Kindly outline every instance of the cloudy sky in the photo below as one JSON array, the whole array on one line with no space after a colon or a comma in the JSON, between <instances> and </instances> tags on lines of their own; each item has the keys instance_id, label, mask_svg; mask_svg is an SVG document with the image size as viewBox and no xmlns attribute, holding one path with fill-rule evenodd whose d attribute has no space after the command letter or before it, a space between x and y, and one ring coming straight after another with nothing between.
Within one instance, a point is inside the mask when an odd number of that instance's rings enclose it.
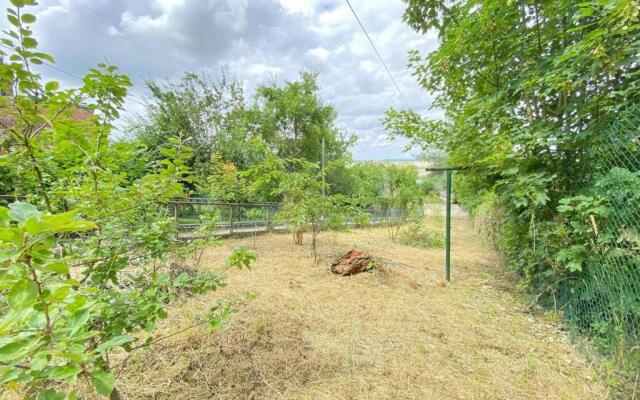
<instances>
[{"instance_id":1,"label":"cloudy sky","mask_svg":"<svg viewBox=\"0 0 640 400\"><path fill-rule=\"evenodd\" d=\"M405 143L388 141L379 121L388 107L402 109L406 107L365 37L344 0L41 0L35 30L42 50L54 55L57 67L80 76L90 67L106 59L129 75L134 82L133 97L140 100L146 95L143 83L145 79L176 79L185 71L207 71L215 75L223 67L234 77L244 82L249 94L256 84L277 80L295 79L301 69L318 71L323 100L334 105L339 113L339 122L344 131L356 133L360 139L352 150L356 160L373 159L407 158L411 155L401 153ZM419 89L406 67L408 49L431 50L437 45L436 37L420 35L409 29L402 21L404 3L400 0L351 0L353 6L386 62L411 108L427 114L431 99L429 95ZM78 85L78 81L72 77L43 66L42 73L47 78L54 78L69 86ZM131 100L126 105L128 115L142 112L143 108Z\"/></svg>"}]
</instances>

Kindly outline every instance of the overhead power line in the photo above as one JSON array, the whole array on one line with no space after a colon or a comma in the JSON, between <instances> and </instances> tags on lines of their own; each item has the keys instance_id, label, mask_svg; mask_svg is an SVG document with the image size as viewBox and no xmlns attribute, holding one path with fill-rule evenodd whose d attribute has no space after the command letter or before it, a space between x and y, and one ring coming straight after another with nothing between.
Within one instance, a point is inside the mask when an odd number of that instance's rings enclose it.
<instances>
[{"instance_id":1,"label":"overhead power line","mask_svg":"<svg viewBox=\"0 0 640 400\"><path fill-rule=\"evenodd\" d=\"M77 79L83 82L83 78L73 73L67 71L53 64L51 64L47 62L43 62L43 65ZM134 103L138 104L144 107L147 107L147 105L140 101L135 99L132 95L127 94L126 97L128 99Z\"/></svg>"},{"instance_id":2,"label":"overhead power line","mask_svg":"<svg viewBox=\"0 0 640 400\"><path fill-rule=\"evenodd\" d=\"M163 54L177 62L189 67L189 63L178 57L168 52L162 48L155 45L149 42L136 37L135 33L121 26L119 28L130 35L129 37L133 40L152 50ZM82 0L78 0L78 4L86 10L95 16L107 22L114 27L119 26L119 24L108 17L100 13L94 9L90 7Z\"/></svg>"},{"instance_id":3,"label":"overhead power line","mask_svg":"<svg viewBox=\"0 0 640 400\"><path fill-rule=\"evenodd\" d=\"M43 65L77 79L83 82L83 78L77 75L67 71L53 64L51 64L47 62L43 62ZM138 100L131 95L127 94L125 97L129 100L133 102L146 108L147 107L149 107L144 103Z\"/></svg>"},{"instance_id":4,"label":"overhead power line","mask_svg":"<svg viewBox=\"0 0 640 400\"><path fill-rule=\"evenodd\" d=\"M82 77L78 75L68 71L55 65L45 61L43 61L42 65L57 71L74 78L80 81L84 81ZM148 106L142 102L138 100L131 95L127 94L125 97L134 103L138 104L146 108ZM7 48L12 50L12 48L0 42L0 46Z\"/></svg>"},{"instance_id":5,"label":"overhead power line","mask_svg":"<svg viewBox=\"0 0 640 400\"><path fill-rule=\"evenodd\" d=\"M368 33L349 0L345 0L360 27L365 35L378 58L384 67L389 77L399 94L408 109L411 108L400 88L387 65L379 52L372 39Z\"/></svg>"}]
</instances>

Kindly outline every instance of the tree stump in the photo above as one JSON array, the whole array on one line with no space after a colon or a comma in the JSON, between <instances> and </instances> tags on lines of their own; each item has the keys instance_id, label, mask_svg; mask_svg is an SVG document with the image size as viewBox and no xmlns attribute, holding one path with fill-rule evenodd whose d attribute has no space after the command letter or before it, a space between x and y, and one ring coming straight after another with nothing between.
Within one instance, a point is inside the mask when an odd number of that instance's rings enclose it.
<instances>
[{"instance_id":1,"label":"tree stump","mask_svg":"<svg viewBox=\"0 0 640 400\"><path fill-rule=\"evenodd\" d=\"M374 258L361 249L353 249L334 261L331 265L331 270L334 274L338 274L344 276L352 275L370 270L375 266Z\"/></svg>"}]
</instances>

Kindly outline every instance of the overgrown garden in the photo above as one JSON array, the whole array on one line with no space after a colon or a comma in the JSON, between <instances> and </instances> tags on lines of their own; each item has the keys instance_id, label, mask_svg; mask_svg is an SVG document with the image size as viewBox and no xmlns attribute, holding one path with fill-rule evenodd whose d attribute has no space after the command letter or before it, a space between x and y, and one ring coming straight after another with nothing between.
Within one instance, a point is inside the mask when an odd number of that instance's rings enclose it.
<instances>
[{"instance_id":1,"label":"overgrown garden","mask_svg":"<svg viewBox=\"0 0 640 400\"><path fill-rule=\"evenodd\" d=\"M166 339L153 333L157 322L167 317L167 306L182 294L199 295L225 286L225 273L230 268L249 269L257 254L240 247L215 272L198 270L202 249L215 245L215 215L209 217L188 241L176 241L176 225L167 203L174 198L199 196L226 201L282 201L280 217L301 245L304 232L310 232L313 245L321 225L339 229L348 215L366 226L366 210L397 208L404 219L412 218L422 201L414 170L370 164L351 165L348 149L354 139L335 128L336 110L320 101L315 74L301 73L299 81L260 87L252 104L245 101L240 84L222 77L218 81L203 75L188 74L178 83L147 83L152 95L146 113L128 127L126 139L113 139L114 123L119 117L132 82L113 65L101 64L87 72L79 89L63 89L56 81L44 82L36 66L55 62L52 56L39 51L32 27L37 17L29 11L35 0L12 0L5 17L11 26L2 37L1 91L12 95L0 98L0 194L0 291L0 383L4 390L25 398L52 399L77 398L76 385L87 384L100 395L119 399L117 378L130 356L113 363L112 352L132 353ZM217 303L193 326L219 327L239 303ZM397 235L396 222L389 222L390 234ZM79 119L75 113L81 108L90 116Z\"/></svg>"},{"instance_id":2,"label":"overgrown garden","mask_svg":"<svg viewBox=\"0 0 640 400\"><path fill-rule=\"evenodd\" d=\"M35 0L11 0L0 51L0 110L0 386L13 396L31 399L74 399L88 391L119 400L118 377L134 354L193 328L219 329L244 299L213 303L203 316L171 333L158 334L155 328L178 298L198 296L223 288L230 268L250 269L259 255L245 247L237 247L223 265L201 267L204 251L219 243L215 233L221 214L203 212L188 240L180 240L170 201L182 198L198 198L233 204L278 204L277 223L285 226L294 246L310 245L314 264L319 260L318 238L321 230L343 231L348 226L367 227L373 214L381 218L389 240L415 247L438 248L443 245L442 235L421 225L423 202L439 202L442 186L433 175L419 182L414 168L354 162L349 151L356 138L338 127L336 109L322 100L316 73L302 71L296 80L261 85L249 99L241 82L226 74L186 73L178 82L149 80L145 110L114 136L132 82L114 66L105 62L87 71L79 88L61 88L57 81L44 81L37 66L56 63L51 55L39 51L33 32ZM420 33L437 32L440 46L430 54L409 53L409 66L422 88L435 96L434 106L444 111L446 117L432 121L411 110L389 110L383 124L393 135L405 137L434 162L467 168L456 176L454 197L472 213L477 226L518 275L521 289L531 297L530 310L552 310L605 357L599 361L613 390L622 397L636 390L640 368L640 183L638 54L640 5L632 0L585 1L538 1L406 0L405 22ZM243 210L252 218L263 218L261 209Z\"/></svg>"}]
</instances>

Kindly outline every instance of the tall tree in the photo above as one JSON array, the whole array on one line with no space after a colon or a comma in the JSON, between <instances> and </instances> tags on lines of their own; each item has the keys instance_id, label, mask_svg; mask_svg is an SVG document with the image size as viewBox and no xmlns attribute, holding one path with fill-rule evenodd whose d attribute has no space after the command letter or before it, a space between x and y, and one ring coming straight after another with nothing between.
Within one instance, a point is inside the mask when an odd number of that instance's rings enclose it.
<instances>
[{"instance_id":1,"label":"tall tree","mask_svg":"<svg viewBox=\"0 0 640 400\"><path fill-rule=\"evenodd\" d=\"M194 149L193 159L188 164L202 176L208 175L212 153L220 153L226 161L230 161L242 168L251 163L251 155L247 153L247 147L237 145L246 140L252 132L250 111L246 109L243 88L240 82L229 79L223 72L217 80L205 73L186 73L177 83L167 81L163 83L150 80L146 83L151 95L144 115L138 117L130 128L135 137L145 143L154 158L161 157L156 151L168 143L169 138L181 135Z\"/></svg>"},{"instance_id":2,"label":"tall tree","mask_svg":"<svg viewBox=\"0 0 640 400\"><path fill-rule=\"evenodd\" d=\"M283 158L302 158L312 162L320 162L322 157L322 143L323 137L325 142L325 161L331 161L336 160L345 155L349 146L354 143L354 138L341 132L336 126L335 122L337 113L333 106L324 104L320 97L316 73L302 72L298 81L287 81L282 87L276 84L260 86L257 91L256 98L259 115L260 133L262 137L274 153Z\"/></svg>"}]
</instances>

